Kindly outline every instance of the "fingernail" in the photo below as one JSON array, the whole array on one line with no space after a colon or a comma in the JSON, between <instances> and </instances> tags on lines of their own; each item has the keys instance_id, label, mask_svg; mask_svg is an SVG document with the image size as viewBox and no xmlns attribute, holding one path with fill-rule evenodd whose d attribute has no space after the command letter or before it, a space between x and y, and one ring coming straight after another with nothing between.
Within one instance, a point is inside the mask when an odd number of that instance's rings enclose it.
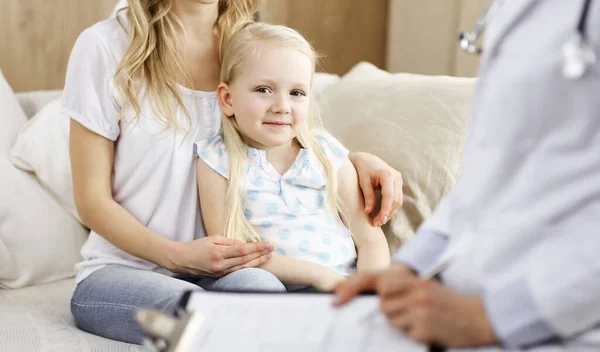
<instances>
[{"instance_id":1,"label":"fingernail","mask_svg":"<svg viewBox=\"0 0 600 352\"><path fill-rule=\"evenodd\" d=\"M333 301L333 305L339 305L341 301L341 297L338 295L334 295Z\"/></svg>"},{"instance_id":2,"label":"fingernail","mask_svg":"<svg viewBox=\"0 0 600 352\"><path fill-rule=\"evenodd\" d=\"M270 253L266 255L266 258L269 259L272 257L272 254Z\"/></svg>"},{"instance_id":3,"label":"fingernail","mask_svg":"<svg viewBox=\"0 0 600 352\"><path fill-rule=\"evenodd\" d=\"M386 214L383 219L383 224L386 224L388 220L388 216Z\"/></svg>"}]
</instances>

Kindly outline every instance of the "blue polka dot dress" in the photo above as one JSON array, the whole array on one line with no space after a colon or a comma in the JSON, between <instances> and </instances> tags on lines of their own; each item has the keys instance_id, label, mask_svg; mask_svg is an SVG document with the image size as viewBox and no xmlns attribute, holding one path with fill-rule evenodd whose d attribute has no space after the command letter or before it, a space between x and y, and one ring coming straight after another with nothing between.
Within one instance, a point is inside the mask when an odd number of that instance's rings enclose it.
<instances>
[{"instance_id":1,"label":"blue polka dot dress","mask_svg":"<svg viewBox=\"0 0 600 352\"><path fill-rule=\"evenodd\" d=\"M357 255L353 241L348 230L335 216L327 204L326 178L321 164L311 149L301 149L295 161L286 173L282 175L268 162L265 151L247 147L248 164L246 170L246 197L244 201L244 215L256 229L261 238L274 244L278 254L327 266L343 275L352 275ZM195 154L214 170L224 177L228 178L227 154L222 136L218 135L195 143ZM336 172L348 159L348 151L333 137L326 132L318 131L317 139Z\"/></svg>"}]
</instances>

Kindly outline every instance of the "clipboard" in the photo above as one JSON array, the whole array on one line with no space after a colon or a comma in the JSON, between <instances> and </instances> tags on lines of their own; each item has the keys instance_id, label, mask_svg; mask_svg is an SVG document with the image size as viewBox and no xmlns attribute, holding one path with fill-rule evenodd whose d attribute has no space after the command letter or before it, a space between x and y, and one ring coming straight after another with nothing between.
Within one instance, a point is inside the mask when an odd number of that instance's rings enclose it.
<instances>
[{"instance_id":1,"label":"clipboard","mask_svg":"<svg viewBox=\"0 0 600 352\"><path fill-rule=\"evenodd\" d=\"M327 293L309 292L302 293L244 292L224 292L186 291L179 300L178 309L173 317L154 310L144 309L138 312L136 318L147 334L144 343L149 350L160 352L182 352L201 351L210 352L215 349L221 352L231 350L221 344L215 347L203 347L202 334L204 329L211 326L212 319L201 311L195 301L209 297L205 302L213 301L215 297L224 298L223 294L236 302L252 303L246 301L242 295L251 295L255 300L258 296L262 302L269 301L269 297L280 300L285 296L292 296L288 303L302 306L309 302L321 301L320 306L331 313L331 295ZM380 324L378 330L383 329L384 336L370 336L376 340L375 345L363 342L351 346L357 351L375 351L432 352L445 352L445 347L434 345L427 346L417 344L391 328L379 312L378 299L371 293L364 293L353 301L348 306L356 305L354 307L338 308L342 310L347 309L345 320L351 337L357 334L352 334L352 328L358 329L359 333L374 323ZM338 333L330 337L331 331L326 329L325 333L320 336L322 341L316 346L308 346L302 351L333 351L329 345L336 346L336 340L346 339L343 343L347 343L346 335ZM289 346L293 344L293 337L286 341L283 335L283 346L277 348L288 352L293 352ZM222 328L219 336L229 336L236 333ZM288 317L288 321L294 321L295 317ZM249 350L245 344L244 351ZM268 304L271 309L275 306ZM341 348L345 352L349 350Z\"/></svg>"},{"instance_id":2,"label":"clipboard","mask_svg":"<svg viewBox=\"0 0 600 352\"><path fill-rule=\"evenodd\" d=\"M298 351L333 352L339 351L350 352L375 351L380 352L423 352L432 351L430 347L419 344L389 326L379 311L379 302L376 296L367 294L358 297L344 307L336 308L332 306L333 295L326 293L220 292L198 291L188 291L181 298L179 304L179 317L187 320L185 328L179 332L179 337L169 352L214 351L223 352L243 350L249 352L264 352L277 351L294 352Z\"/></svg>"}]
</instances>

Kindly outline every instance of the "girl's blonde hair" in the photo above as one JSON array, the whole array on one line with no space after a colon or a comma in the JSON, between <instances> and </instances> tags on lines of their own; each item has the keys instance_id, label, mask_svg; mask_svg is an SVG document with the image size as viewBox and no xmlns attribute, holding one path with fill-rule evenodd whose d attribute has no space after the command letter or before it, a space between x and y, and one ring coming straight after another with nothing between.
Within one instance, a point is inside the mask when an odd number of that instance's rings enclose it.
<instances>
[{"instance_id":1,"label":"girl's blonde hair","mask_svg":"<svg viewBox=\"0 0 600 352\"><path fill-rule=\"evenodd\" d=\"M245 59L249 56L258 55L262 45L266 45L285 48L298 51L309 57L312 63L314 74L318 61L318 55L307 40L295 30L284 26L256 22L247 25L234 34L223 52L220 78L221 82L231 85L243 69ZM235 116L229 117L222 113L223 127L223 137L228 154L229 181L226 196L226 215L224 236L245 241L257 241L261 239L257 232L244 215L244 202L246 198L245 186L246 182L247 147L238 131ZM323 129L321 120L318 110L310 97L310 111L308 120L297 139L303 147L312 149L322 166L327 180L327 196L326 203L337 217L341 216L344 221L347 219L345 210L341 201L337 195L337 177L329 160L325 155L313 132L314 129Z\"/></svg>"},{"instance_id":2,"label":"girl's blonde hair","mask_svg":"<svg viewBox=\"0 0 600 352\"><path fill-rule=\"evenodd\" d=\"M141 110L139 99L142 94L147 95L157 119L167 128L184 129L177 117L176 111L180 107L188 119L187 127L191 126L191 117L184 105L178 87L178 82L181 80L191 87L191 80L184 65L182 44L177 40L179 32L186 34L181 22L171 10L174 0L128 0L128 6L118 12L126 11L128 27L121 22L121 26L129 32L129 45L114 75L115 85L123 103L121 111L130 106L135 113L134 119L138 118ZM219 56L222 57L222 49L237 30L253 20L259 5L259 0L220 0L218 4L218 18L214 26L219 36ZM121 20L118 14L116 19Z\"/></svg>"}]
</instances>

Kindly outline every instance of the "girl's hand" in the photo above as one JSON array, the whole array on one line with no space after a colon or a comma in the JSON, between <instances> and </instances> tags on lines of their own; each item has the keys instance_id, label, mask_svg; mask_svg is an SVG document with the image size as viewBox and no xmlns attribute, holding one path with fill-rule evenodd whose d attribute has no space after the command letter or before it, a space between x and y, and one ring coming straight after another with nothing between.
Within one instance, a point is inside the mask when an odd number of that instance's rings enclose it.
<instances>
[{"instance_id":1,"label":"girl's hand","mask_svg":"<svg viewBox=\"0 0 600 352\"><path fill-rule=\"evenodd\" d=\"M334 288L336 286L347 279L344 276L332 270L328 269L319 274L314 284L313 285L318 291L323 292L331 292Z\"/></svg>"},{"instance_id":2,"label":"girl's hand","mask_svg":"<svg viewBox=\"0 0 600 352\"><path fill-rule=\"evenodd\" d=\"M355 152L349 156L358 173L359 183L365 199L365 213L371 214L375 208L376 204L375 189L381 187L382 201L380 212L372 220L374 226L380 226L388 222L403 204L402 179L402 175L378 157L367 153Z\"/></svg>"},{"instance_id":3,"label":"girl's hand","mask_svg":"<svg viewBox=\"0 0 600 352\"><path fill-rule=\"evenodd\" d=\"M164 267L173 272L196 276L220 277L237 270L244 268L255 267L265 263L271 258L274 247L269 243L265 242L245 243L240 241L229 239L219 235L209 236L189 242L173 242L168 258L169 262Z\"/></svg>"}]
</instances>

